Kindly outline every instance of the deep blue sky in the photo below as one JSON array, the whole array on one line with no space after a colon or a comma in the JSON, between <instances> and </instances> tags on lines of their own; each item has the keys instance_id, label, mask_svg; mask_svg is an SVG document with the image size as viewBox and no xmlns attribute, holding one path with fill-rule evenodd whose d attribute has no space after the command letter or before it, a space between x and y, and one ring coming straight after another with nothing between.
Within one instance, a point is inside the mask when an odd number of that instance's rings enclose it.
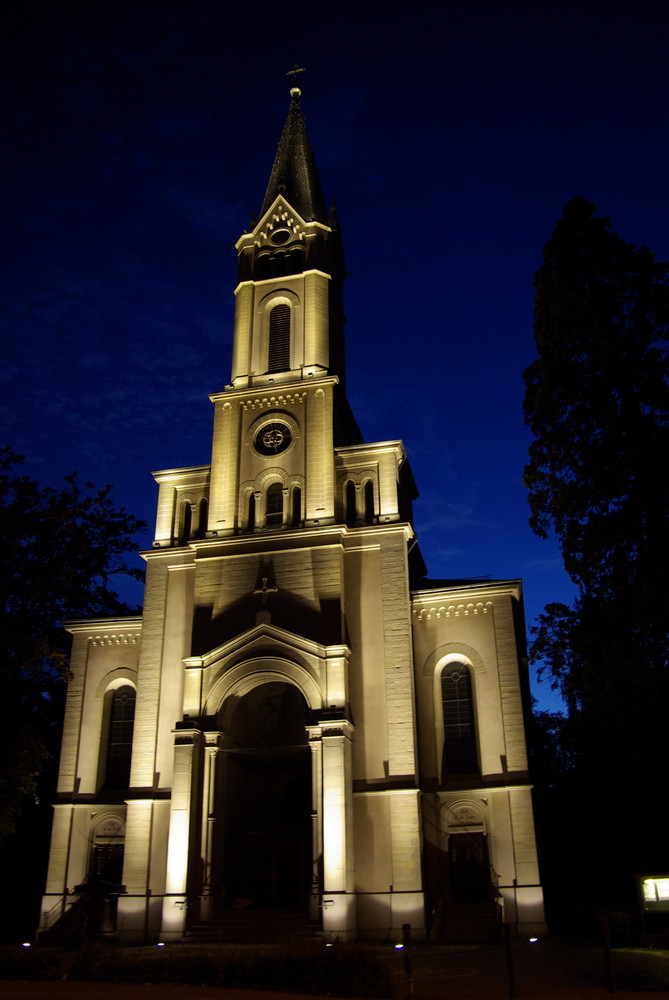
<instances>
[{"instance_id":1,"label":"deep blue sky","mask_svg":"<svg viewBox=\"0 0 669 1000\"><path fill-rule=\"evenodd\" d=\"M229 379L236 239L260 206L289 100L286 72L295 62L308 68L301 78L304 110L326 197L336 195L350 276L347 283L349 396L366 440L404 439L421 495L415 514L423 553L432 577L523 577L529 624L547 601L568 598L571 591L555 546L531 535L522 474L529 437L522 418L522 370L534 359L532 278L565 201L578 194L591 199L622 236L669 259L668 104L669 5L665 2L463 2L255 3L238 10L223 0L22 1L3 33L6 253L1 271L4 350L1 438L29 458L27 470L42 482L54 482L73 469L97 483L113 482L118 502L152 523L157 491L148 471L209 462L211 431L209 392L220 391ZM544 685L536 691L544 705L551 703Z\"/></svg>"}]
</instances>

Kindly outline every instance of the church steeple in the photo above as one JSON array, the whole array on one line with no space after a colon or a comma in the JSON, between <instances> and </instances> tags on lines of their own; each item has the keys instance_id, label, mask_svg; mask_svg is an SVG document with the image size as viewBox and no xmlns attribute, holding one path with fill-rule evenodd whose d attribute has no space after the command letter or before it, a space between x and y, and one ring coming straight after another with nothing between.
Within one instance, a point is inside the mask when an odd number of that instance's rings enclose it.
<instances>
[{"instance_id":1,"label":"church steeple","mask_svg":"<svg viewBox=\"0 0 669 1000\"><path fill-rule=\"evenodd\" d=\"M345 268L336 213L327 211L300 103L300 89L292 87L290 105L277 150L258 223L251 232L244 233L236 243L239 259L232 374L232 386L239 387L335 376L339 383L338 397L343 396L344 370L344 338L343 287Z\"/></svg>"},{"instance_id":2,"label":"church steeple","mask_svg":"<svg viewBox=\"0 0 669 1000\"><path fill-rule=\"evenodd\" d=\"M305 221L315 221L328 224L328 215L300 102L301 90L295 86L291 91L291 103L283 130L260 214L264 215L279 195L283 195Z\"/></svg>"}]
</instances>

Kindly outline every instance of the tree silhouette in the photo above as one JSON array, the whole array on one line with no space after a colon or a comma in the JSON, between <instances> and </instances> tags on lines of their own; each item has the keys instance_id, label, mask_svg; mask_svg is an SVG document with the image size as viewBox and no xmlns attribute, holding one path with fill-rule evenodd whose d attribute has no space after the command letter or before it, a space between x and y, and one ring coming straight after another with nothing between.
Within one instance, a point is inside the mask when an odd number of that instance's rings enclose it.
<instances>
[{"instance_id":1,"label":"tree silhouette","mask_svg":"<svg viewBox=\"0 0 669 1000\"><path fill-rule=\"evenodd\" d=\"M142 578L142 571L127 564L126 555L133 547L133 536L147 525L114 504L110 485L98 489L90 483L81 484L76 474L66 476L63 487L44 487L16 470L23 459L4 447L0 451L0 532L4 541L0 554L0 699L4 708L3 731L4 750L0 757L0 840L14 831L24 803L38 796L43 767L57 752L68 667L69 638L61 626L67 618L124 614L129 610L112 588L114 578L120 575Z\"/></svg>"},{"instance_id":2,"label":"tree silhouette","mask_svg":"<svg viewBox=\"0 0 669 1000\"><path fill-rule=\"evenodd\" d=\"M633 886L633 870L667 866L668 809L656 805L657 780L669 763L665 732L669 691L668 659L669 609L665 567L669 552L669 356L669 266L656 261L650 250L623 241L588 201L578 197L567 204L543 255L543 264L535 276L535 337L539 356L526 370L525 416L534 436L525 472L533 530L543 538L553 533L561 547L565 568L579 590L573 605L549 604L540 617L530 655L549 672L565 697L570 719L570 752L580 784L579 809L590 816L578 836L583 867L599 874L604 886L619 898Z\"/></svg>"}]
</instances>

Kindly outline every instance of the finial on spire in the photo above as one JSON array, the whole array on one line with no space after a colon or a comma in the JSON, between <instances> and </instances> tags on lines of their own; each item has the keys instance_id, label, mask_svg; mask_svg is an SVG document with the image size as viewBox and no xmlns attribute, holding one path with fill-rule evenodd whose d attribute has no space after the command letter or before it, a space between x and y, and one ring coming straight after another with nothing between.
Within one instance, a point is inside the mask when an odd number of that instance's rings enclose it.
<instances>
[{"instance_id":1,"label":"finial on spire","mask_svg":"<svg viewBox=\"0 0 669 1000\"><path fill-rule=\"evenodd\" d=\"M306 70L296 63L290 71L288 71L286 75L292 78L292 85L290 92L291 96L295 96L299 97L301 95L301 91L299 87L297 87L297 75Z\"/></svg>"}]
</instances>

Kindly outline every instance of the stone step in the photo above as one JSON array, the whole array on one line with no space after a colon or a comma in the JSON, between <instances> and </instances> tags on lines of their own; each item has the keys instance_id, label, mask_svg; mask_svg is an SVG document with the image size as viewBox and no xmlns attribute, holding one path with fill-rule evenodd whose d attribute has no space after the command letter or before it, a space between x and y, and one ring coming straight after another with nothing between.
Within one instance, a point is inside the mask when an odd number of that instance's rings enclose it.
<instances>
[{"instance_id":1,"label":"stone step","mask_svg":"<svg viewBox=\"0 0 669 1000\"><path fill-rule=\"evenodd\" d=\"M487 943L499 942L502 937L502 925L500 909L495 903L454 903L445 907L438 932L438 940L446 944Z\"/></svg>"},{"instance_id":2,"label":"stone step","mask_svg":"<svg viewBox=\"0 0 669 1000\"><path fill-rule=\"evenodd\" d=\"M264 910L250 908L241 910L230 909L222 911L209 921L196 923L186 931L184 941L191 943L209 942L228 943L274 943L289 938L314 936L320 932L320 926L311 922L305 914L298 911L272 910Z\"/></svg>"}]
</instances>

